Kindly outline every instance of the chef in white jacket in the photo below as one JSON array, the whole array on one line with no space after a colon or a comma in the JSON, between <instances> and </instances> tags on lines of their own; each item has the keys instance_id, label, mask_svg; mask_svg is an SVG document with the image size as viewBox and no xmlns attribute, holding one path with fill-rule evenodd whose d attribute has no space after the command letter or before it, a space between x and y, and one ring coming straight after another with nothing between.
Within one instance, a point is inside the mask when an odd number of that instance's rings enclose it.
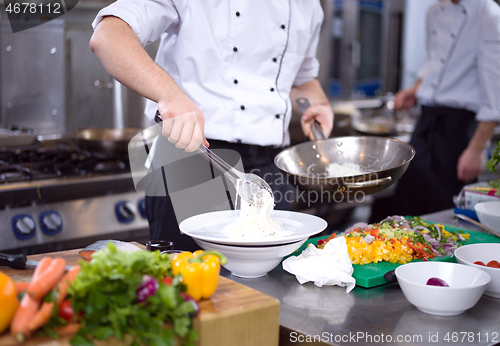
<instances>
[{"instance_id":1,"label":"chef in white jacket","mask_svg":"<svg viewBox=\"0 0 500 346\"><path fill-rule=\"evenodd\" d=\"M109 73L120 82L147 98L146 115L152 119L157 109L163 118L162 133L176 147L187 152L195 151L202 143L213 149L224 148L238 151L246 171L258 174L267 180L275 192L276 208L285 208L292 201L286 201L284 195L288 186L273 163L274 156L290 142L288 130L292 109L297 107L295 100L300 97L307 97L312 105L301 118L304 134L311 136L310 126L313 121L318 121L325 133L330 134L333 124L333 110L317 79L319 67L316 52L323 16L319 0L239 1L230 0L119 0L100 11L93 24L95 30L90 45ZM152 239L181 239L177 226L178 221L172 214L168 189L165 196L146 196L146 206ZM143 47L161 38L156 60L152 60ZM166 186L170 183L168 174L164 173Z\"/></svg>"},{"instance_id":2,"label":"chef in white jacket","mask_svg":"<svg viewBox=\"0 0 500 346\"><path fill-rule=\"evenodd\" d=\"M413 86L396 94L394 101L395 110L411 108L418 101L421 106L421 113L410 143L416 148L416 156L399 182L394 196L389 199L375 201L370 222L377 222L389 215L421 215L454 207L453 196L458 194L464 185L474 181L484 167L483 153L500 120L500 6L492 0L441 0L428 9L426 27L427 59Z\"/></svg>"}]
</instances>

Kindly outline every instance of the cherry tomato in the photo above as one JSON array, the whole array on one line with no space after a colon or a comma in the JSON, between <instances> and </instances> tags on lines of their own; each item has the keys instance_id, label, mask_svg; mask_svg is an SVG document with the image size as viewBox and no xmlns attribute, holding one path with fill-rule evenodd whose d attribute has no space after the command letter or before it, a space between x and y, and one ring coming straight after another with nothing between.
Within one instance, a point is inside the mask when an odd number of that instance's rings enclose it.
<instances>
[{"instance_id":1,"label":"cherry tomato","mask_svg":"<svg viewBox=\"0 0 500 346\"><path fill-rule=\"evenodd\" d=\"M168 286L172 285L173 279L173 278L169 276L165 276L162 280L164 284Z\"/></svg>"},{"instance_id":2,"label":"cherry tomato","mask_svg":"<svg viewBox=\"0 0 500 346\"><path fill-rule=\"evenodd\" d=\"M474 264L479 265L485 266L485 264L481 261L477 261L475 262L474 263Z\"/></svg>"},{"instance_id":3,"label":"cherry tomato","mask_svg":"<svg viewBox=\"0 0 500 346\"><path fill-rule=\"evenodd\" d=\"M486 264L486 266L494 268L500 268L500 263L498 261L494 260L491 261Z\"/></svg>"},{"instance_id":4,"label":"cherry tomato","mask_svg":"<svg viewBox=\"0 0 500 346\"><path fill-rule=\"evenodd\" d=\"M58 315L65 320L69 322L73 320L75 313L71 303L69 300L64 300L59 306L59 308Z\"/></svg>"}]
</instances>

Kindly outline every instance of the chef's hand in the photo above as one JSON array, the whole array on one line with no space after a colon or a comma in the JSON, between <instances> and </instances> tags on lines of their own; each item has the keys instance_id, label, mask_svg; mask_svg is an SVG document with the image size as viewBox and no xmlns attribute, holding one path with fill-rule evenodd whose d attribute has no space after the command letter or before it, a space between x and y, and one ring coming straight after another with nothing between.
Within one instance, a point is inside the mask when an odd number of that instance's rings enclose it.
<instances>
[{"instance_id":1,"label":"chef's hand","mask_svg":"<svg viewBox=\"0 0 500 346\"><path fill-rule=\"evenodd\" d=\"M415 93L411 88L409 89L405 89L400 91L395 94L394 99L394 110L404 110L409 109L415 105L417 101L415 94Z\"/></svg>"},{"instance_id":2,"label":"chef's hand","mask_svg":"<svg viewBox=\"0 0 500 346\"><path fill-rule=\"evenodd\" d=\"M421 83L421 79L417 79L413 85L410 88L402 90L396 93L393 100L394 104L394 110L404 110L409 109L414 106L417 102L416 93L418 88Z\"/></svg>"},{"instance_id":3,"label":"chef's hand","mask_svg":"<svg viewBox=\"0 0 500 346\"><path fill-rule=\"evenodd\" d=\"M208 147L209 143L204 137L204 116L199 108L186 94L180 94L169 98L174 101L167 102L163 101L158 102L158 108L163 120L162 130L162 134L167 137L170 142L175 144L176 148L183 149L187 152L195 151L202 144Z\"/></svg>"},{"instance_id":4,"label":"chef's hand","mask_svg":"<svg viewBox=\"0 0 500 346\"><path fill-rule=\"evenodd\" d=\"M466 182L470 182L477 178L481 172L484 166L484 158L483 153L488 144L488 142L491 138L495 129L498 125L498 122L487 122L479 120L473 135L466 148L459 157L457 165L457 178L462 181Z\"/></svg>"},{"instance_id":5,"label":"chef's hand","mask_svg":"<svg viewBox=\"0 0 500 346\"><path fill-rule=\"evenodd\" d=\"M476 179L482 171L482 167L484 167L483 156L483 152L475 150L470 148L466 148L459 158L457 166L457 176L460 181L466 182L470 182Z\"/></svg>"},{"instance_id":6,"label":"chef's hand","mask_svg":"<svg viewBox=\"0 0 500 346\"><path fill-rule=\"evenodd\" d=\"M316 105L309 107L304 113L301 118L301 126L304 133L311 140L315 140L314 136L311 129L311 126L314 121L318 121L326 137L328 138L333 128L333 124L334 116L333 109L329 103L325 104Z\"/></svg>"}]
</instances>

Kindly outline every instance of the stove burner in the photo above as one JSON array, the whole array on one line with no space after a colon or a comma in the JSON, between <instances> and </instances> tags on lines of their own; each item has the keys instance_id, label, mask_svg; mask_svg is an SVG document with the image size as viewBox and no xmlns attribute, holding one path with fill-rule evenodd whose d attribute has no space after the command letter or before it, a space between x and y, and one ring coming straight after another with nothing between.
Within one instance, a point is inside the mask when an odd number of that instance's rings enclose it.
<instances>
[{"instance_id":1,"label":"stove burner","mask_svg":"<svg viewBox=\"0 0 500 346\"><path fill-rule=\"evenodd\" d=\"M17 148L10 148L4 151L0 152L0 183L28 181L55 178L77 176L81 177L106 174L123 173L130 170L129 166L128 157L124 157L104 159L96 157L89 152L80 150L71 146L62 144L52 148L46 148L35 145L24 146Z\"/></svg>"}]
</instances>

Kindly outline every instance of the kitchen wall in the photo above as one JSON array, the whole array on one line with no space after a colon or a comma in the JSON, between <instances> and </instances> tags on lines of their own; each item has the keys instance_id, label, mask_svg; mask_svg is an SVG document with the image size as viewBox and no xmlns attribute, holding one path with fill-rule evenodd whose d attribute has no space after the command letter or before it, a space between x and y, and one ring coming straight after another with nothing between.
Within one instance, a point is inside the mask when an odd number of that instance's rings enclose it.
<instances>
[{"instance_id":1,"label":"kitchen wall","mask_svg":"<svg viewBox=\"0 0 500 346\"><path fill-rule=\"evenodd\" d=\"M3 6L0 6L1 19L0 52L1 83L0 114L0 128L15 129L43 134L58 133L69 133L75 130L88 127L113 128L133 127L144 128L152 123L143 115L145 99L136 93L120 84L109 75L93 52L89 49L89 42L92 32L91 23L100 9L111 1L97 1L81 0L75 8L57 19L21 32L12 33ZM147 47L147 51L153 56L158 48L156 43Z\"/></svg>"}]
</instances>

